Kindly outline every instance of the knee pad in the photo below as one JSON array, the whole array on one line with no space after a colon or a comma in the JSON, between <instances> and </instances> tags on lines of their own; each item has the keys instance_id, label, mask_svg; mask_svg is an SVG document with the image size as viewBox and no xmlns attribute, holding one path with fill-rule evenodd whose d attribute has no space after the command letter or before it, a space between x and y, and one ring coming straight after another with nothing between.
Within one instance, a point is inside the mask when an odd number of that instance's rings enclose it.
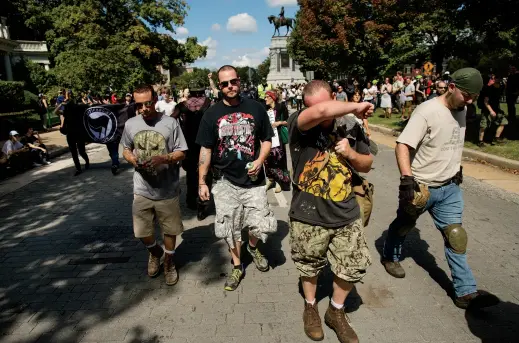
<instances>
[{"instance_id":1,"label":"knee pad","mask_svg":"<svg viewBox=\"0 0 519 343\"><path fill-rule=\"evenodd\" d=\"M459 224L451 224L444 228L443 233L445 241L448 247L452 249L456 254L465 254L467 246L468 238L467 234L464 228Z\"/></svg>"}]
</instances>

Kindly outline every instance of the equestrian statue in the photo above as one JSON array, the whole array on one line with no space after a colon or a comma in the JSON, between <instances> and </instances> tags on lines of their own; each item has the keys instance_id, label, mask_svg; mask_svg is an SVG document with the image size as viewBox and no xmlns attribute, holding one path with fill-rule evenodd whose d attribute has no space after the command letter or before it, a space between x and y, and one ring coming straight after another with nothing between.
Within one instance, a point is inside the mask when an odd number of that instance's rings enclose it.
<instances>
[{"instance_id":1,"label":"equestrian statue","mask_svg":"<svg viewBox=\"0 0 519 343\"><path fill-rule=\"evenodd\" d=\"M291 18L285 18L284 15L284 7L282 7L280 12L279 17L273 16L275 15L270 15L268 18L270 24L274 24L275 28L274 32L273 37L278 33L278 37L280 34L279 28L283 26L287 26L287 32L285 36L288 36L289 30L292 29L293 31L293 23L295 23L295 19Z\"/></svg>"}]
</instances>

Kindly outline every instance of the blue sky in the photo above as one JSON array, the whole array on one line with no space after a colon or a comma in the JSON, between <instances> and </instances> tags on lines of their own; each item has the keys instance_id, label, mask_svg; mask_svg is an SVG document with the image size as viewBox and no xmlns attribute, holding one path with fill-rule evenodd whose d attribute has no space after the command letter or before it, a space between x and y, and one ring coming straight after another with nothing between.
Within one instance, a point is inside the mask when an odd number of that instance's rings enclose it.
<instances>
[{"instance_id":1,"label":"blue sky","mask_svg":"<svg viewBox=\"0 0 519 343\"><path fill-rule=\"evenodd\" d=\"M216 69L224 64L232 64L236 66L256 66L268 56L270 41L274 28L267 20L268 15L278 15L283 4L285 8L285 16L294 18L297 10L297 0L191 0L187 2L190 7L184 25L176 30L175 38L181 41L189 36L196 36L199 42L208 47L207 57L192 64L197 67L206 67L212 69ZM280 28L282 34L286 33L286 28Z\"/></svg>"}]
</instances>

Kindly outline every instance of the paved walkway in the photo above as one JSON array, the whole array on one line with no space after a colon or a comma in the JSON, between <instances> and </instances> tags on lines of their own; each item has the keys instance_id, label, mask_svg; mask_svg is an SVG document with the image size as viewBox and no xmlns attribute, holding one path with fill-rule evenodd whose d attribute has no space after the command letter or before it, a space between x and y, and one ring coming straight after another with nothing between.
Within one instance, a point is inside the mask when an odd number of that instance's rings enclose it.
<instances>
[{"instance_id":1,"label":"paved walkway","mask_svg":"<svg viewBox=\"0 0 519 343\"><path fill-rule=\"evenodd\" d=\"M250 264L245 278L236 292L224 292L223 285L230 268L230 261L225 243L214 238L212 216L201 222L197 221L193 212L183 207L185 229L177 249L177 259L180 266L180 282L175 286L167 288L162 275L152 280L146 276L146 250L133 238L131 217L132 183L131 169L126 168L116 177L111 176L108 153L103 146L92 145L89 152L92 168L78 177L73 177L73 166L67 154L31 181L0 197L0 342L245 342L309 342L302 330L303 301L299 292L298 273L291 260L288 240L287 209L291 193L275 194L270 191L269 198L278 220L279 230L264 249L273 267L268 273L260 273ZM362 342L517 342L519 327L519 235L517 231L519 216L517 197L468 176L463 186L465 193L465 226L469 232L469 258L480 287L492 291L503 299L502 305L478 314L468 314L454 306L446 294L450 292L449 272L443 253L443 241L429 217L424 214L404 246L407 258L403 263L407 273L406 279L394 279L387 275L378 261L386 229L396 211L398 174L392 149L382 145L369 179L375 184L376 194L373 218L366 232L374 263L362 283L357 284L347 302L347 311ZM330 273L325 273L320 280L318 296L321 315L325 312L330 291ZM336 336L327 327L325 342L337 342Z\"/></svg>"}]
</instances>

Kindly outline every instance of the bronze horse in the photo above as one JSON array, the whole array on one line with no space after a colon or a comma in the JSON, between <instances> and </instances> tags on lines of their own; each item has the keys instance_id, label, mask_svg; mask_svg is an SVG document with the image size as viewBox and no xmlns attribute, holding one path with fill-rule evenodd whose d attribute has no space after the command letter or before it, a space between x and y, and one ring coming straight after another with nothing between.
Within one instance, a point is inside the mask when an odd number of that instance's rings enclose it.
<instances>
[{"instance_id":1,"label":"bronze horse","mask_svg":"<svg viewBox=\"0 0 519 343\"><path fill-rule=\"evenodd\" d=\"M275 30L273 36L274 37L277 31L279 37L280 33L279 28L283 26L287 26L287 32L285 36L288 36L289 30L290 29L294 30L293 29L293 25L292 24L296 21L292 18L286 18L282 19L273 15L272 15L268 17L268 19L270 24L274 24L275 28Z\"/></svg>"}]
</instances>

